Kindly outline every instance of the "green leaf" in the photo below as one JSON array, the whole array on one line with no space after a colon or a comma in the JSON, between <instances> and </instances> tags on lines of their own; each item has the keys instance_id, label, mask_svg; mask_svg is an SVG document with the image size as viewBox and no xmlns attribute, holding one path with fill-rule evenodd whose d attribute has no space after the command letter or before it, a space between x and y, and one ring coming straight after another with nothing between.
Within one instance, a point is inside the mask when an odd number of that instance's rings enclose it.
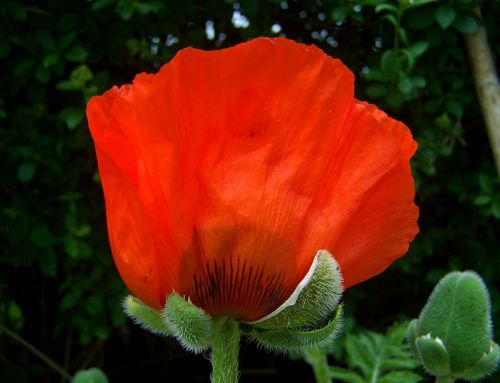
<instances>
[{"instance_id":1,"label":"green leaf","mask_svg":"<svg viewBox=\"0 0 500 383\"><path fill-rule=\"evenodd\" d=\"M79 253L79 249L78 242L76 239L72 238L67 238L63 240L63 244L66 252L71 258L77 258Z\"/></svg>"},{"instance_id":2,"label":"green leaf","mask_svg":"<svg viewBox=\"0 0 500 383\"><path fill-rule=\"evenodd\" d=\"M437 8L435 15L435 19L442 29L446 29L454 22L456 17L456 12L450 5L446 4Z\"/></svg>"},{"instance_id":3,"label":"green leaf","mask_svg":"<svg viewBox=\"0 0 500 383\"><path fill-rule=\"evenodd\" d=\"M413 84L410 78L406 76L405 76L401 78L398 84L398 89L404 94L409 94L414 88L413 89Z\"/></svg>"},{"instance_id":4,"label":"green leaf","mask_svg":"<svg viewBox=\"0 0 500 383\"><path fill-rule=\"evenodd\" d=\"M70 32L63 35L59 38L59 45L62 51L63 50L64 50L71 46L75 40L77 36L78 35L74 32Z\"/></svg>"},{"instance_id":5,"label":"green leaf","mask_svg":"<svg viewBox=\"0 0 500 383\"><path fill-rule=\"evenodd\" d=\"M396 74L396 57L393 51L394 50L386 50L382 55L380 61L380 68L383 74L388 78L393 78Z\"/></svg>"},{"instance_id":6,"label":"green leaf","mask_svg":"<svg viewBox=\"0 0 500 383\"><path fill-rule=\"evenodd\" d=\"M52 246L55 242L55 238L54 236L45 223L40 223L35 226L30 234L30 240L38 246L44 249Z\"/></svg>"},{"instance_id":7,"label":"green leaf","mask_svg":"<svg viewBox=\"0 0 500 383\"><path fill-rule=\"evenodd\" d=\"M346 349L349 363L350 367L355 367L360 370L365 377L370 376L374 366L374 359L379 358L373 351L373 347L366 347L367 339L366 334L359 334L356 336L349 333L346 337Z\"/></svg>"},{"instance_id":8,"label":"green leaf","mask_svg":"<svg viewBox=\"0 0 500 383\"><path fill-rule=\"evenodd\" d=\"M44 49L50 51L55 51L57 50L57 46L56 41L51 33L45 29L41 29L43 30L38 30L35 35L35 38Z\"/></svg>"},{"instance_id":9,"label":"green leaf","mask_svg":"<svg viewBox=\"0 0 500 383\"><path fill-rule=\"evenodd\" d=\"M394 27L398 28L398 22L395 16L391 14L386 14L380 19L384 20L388 20Z\"/></svg>"},{"instance_id":10,"label":"green leaf","mask_svg":"<svg viewBox=\"0 0 500 383\"><path fill-rule=\"evenodd\" d=\"M40 254L38 258L40 268L44 274L53 277L56 275L57 268L58 262L58 258L54 251L48 250L47 250Z\"/></svg>"},{"instance_id":11,"label":"green leaf","mask_svg":"<svg viewBox=\"0 0 500 383\"><path fill-rule=\"evenodd\" d=\"M330 374L333 379L337 379L344 382L353 383L366 383L366 381L357 373L343 368L337 367L333 366L335 367L330 367Z\"/></svg>"},{"instance_id":12,"label":"green leaf","mask_svg":"<svg viewBox=\"0 0 500 383\"><path fill-rule=\"evenodd\" d=\"M368 331L364 331L357 335L347 334L346 339L347 362L351 370L360 372L365 381L377 381L385 376L390 374L395 371L399 373L409 372L419 366L414 358L409 345L406 342L406 335L408 331L409 324L407 322L391 326L385 335ZM386 378L389 383L396 375L390 375Z\"/></svg>"},{"instance_id":13,"label":"green leaf","mask_svg":"<svg viewBox=\"0 0 500 383\"><path fill-rule=\"evenodd\" d=\"M103 308L103 295L93 294L84 302L85 310L92 316L94 316L101 312Z\"/></svg>"},{"instance_id":14,"label":"green leaf","mask_svg":"<svg viewBox=\"0 0 500 383\"><path fill-rule=\"evenodd\" d=\"M491 205L490 211L493 216L497 219L500 219L500 200L496 199Z\"/></svg>"},{"instance_id":15,"label":"green leaf","mask_svg":"<svg viewBox=\"0 0 500 383\"><path fill-rule=\"evenodd\" d=\"M456 100L448 99L445 103L446 109L449 113L457 117L461 117L463 114L463 107L462 103Z\"/></svg>"},{"instance_id":16,"label":"green leaf","mask_svg":"<svg viewBox=\"0 0 500 383\"><path fill-rule=\"evenodd\" d=\"M35 72L35 76L40 83L45 84L49 82L50 78L50 73L48 69L44 66L43 67L43 63L41 63L36 67Z\"/></svg>"},{"instance_id":17,"label":"green leaf","mask_svg":"<svg viewBox=\"0 0 500 383\"><path fill-rule=\"evenodd\" d=\"M424 54L427 49L428 49L429 45L429 43L424 41L419 41L415 43L410 47L408 48L409 50L415 58L417 58Z\"/></svg>"},{"instance_id":18,"label":"green leaf","mask_svg":"<svg viewBox=\"0 0 500 383\"><path fill-rule=\"evenodd\" d=\"M391 371L381 377L378 381L378 383L417 383L422 381L423 379L422 377L414 372L410 371Z\"/></svg>"},{"instance_id":19,"label":"green leaf","mask_svg":"<svg viewBox=\"0 0 500 383\"><path fill-rule=\"evenodd\" d=\"M337 6L339 7L334 7L331 13L331 18L335 21L339 21L345 19L350 14L351 10L351 8L346 6Z\"/></svg>"},{"instance_id":20,"label":"green leaf","mask_svg":"<svg viewBox=\"0 0 500 383\"><path fill-rule=\"evenodd\" d=\"M490 195L480 195L474 199L473 203L478 206L482 206L487 205L492 201L492 199Z\"/></svg>"},{"instance_id":21,"label":"green leaf","mask_svg":"<svg viewBox=\"0 0 500 383\"><path fill-rule=\"evenodd\" d=\"M109 6L115 3L117 1L115 0L97 0L93 2L91 8L94 11L96 11Z\"/></svg>"},{"instance_id":22,"label":"green leaf","mask_svg":"<svg viewBox=\"0 0 500 383\"><path fill-rule=\"evenodd\" d=\"M127 21L130 20L133 15L135 11L135 7L133 3L125 2L118 2L116 9L117 12L123 20Z\"/></svg>"},{"instance_id":23,"label":"green leaf","mask_svg":"<svg viewBox=\"0 0 500 383\"><path fill-rule=\"evenodd\" d=\"M452 126L452 122L447 112L443 113L439 116L435 118L435 122L437 126L441 129L445 130L449 130Z\"/></svg>"},{"instance_id":24,"label":"green leaf","mask_svg":"<svg viewBox=\"0 0 500 383\"><path fill-rule=\"evenodd\" d=\"M458 16L453 24L453 27L459 31L459 32L467 34L467 33L471 33L475 32L479 25L475 17L474 17L470 15L463 14Z\"/></svg>"},{"instance_id":25,"label":"green leaf","mask_svg":"<svg viewBox=\"0 0 500 383\"><path fill-rule=\"evenodd\" d=\"M71 62L79 62L85 60L88 56L88 51L80 45L76 45L66 51L64 55L67 60Z\"/></svg>"},{"instance_id":26,"label":"green leaf","mask_svg":"<svg viewBox=\"0 0 500 383\"><path fill-rule=\"evenodd\" d=\"M137 2L135 6L136 9L138 13L142 15L146 15L152 13L157 12L164 8L164 4L162 2L158 1L151 1L149 2ZM248 11L247 6L245 9L249 15Z\"/></svg>"},{"instance_id":27,"label":"green leaf","mask_svg":"<svg viewBox=\"0 0 500 383\"><path fill-rule=\"evenodd\" d=\"M76 107L69 107L62 109L59 115L59 116L64 122L69 129L73 129L77 126L83 121L84 117L84 111L82 108Z\"/></svg>"},{"instance_id":28,"label":"green leaf","mask_svg":"<svg viewBox=\"0 0 500 383\"><path fill-rule=\"evenodd\" d=\"M72 13L62 15L57 22L57 26L61 31L65 31L73 29L77 27L80 23L82 19L79 15Z\"/></svg>"},{"instance_id":29,"label":"green leaf","mask_svg":"<svg viewBox=\"0 0 500 383\"><path fill-rule=\"evenodd\" d=\"M411 1L406 1L404 2L406 9L411 9L415 8L431 3L438 1L439 0L409 0Z\"/></svg>"},{"instance_id":30,"label":"green leaf","mask_svg":"<svg viewBox=\"0 0 500 383\"><path fill-rule=\"evenodd\" d=\"M24 183L28 182L32 180L35 174L36 170L36 165L30 162L25 162L20 165L17 170L17 176L19 180L20 181Z\"/></svg>"},{"instance_id":31,"label":"green leaf","mask_svg":"<svg viewBox=\"0 0 500 383\"><path fill-rule=\"evenodd\" d=\"M90 369L77 372L72 379L70 383L108 383L108 380L106 376L100 369L96 368L90 368Z\"/></svg>"},{"instance_id":32,"label":"green leaf","mask_svg":"<svg viewBox=\"0 0 500 383\"><path fill-rule=\"evenodd\" d=\"M8 57L10 52L10 46L8 42L8 40L0 40L0 60L2 60Z\"/></svg>"},{"instance_id":33,"label":"green leaf","mask_svg":"<svg viewBox=\"0 0 500 383\"><path fill-rule=\"evenodd\" d=\"M377 83L379 84L371 84L367 86L365 90L367 95L371 98L374 99L378 99L384 96L387 92L387 86L384 84Z\"/></svg>"},{"instance_id":34,"label":"green leaf","mask_svg":"<svg viewBox=\"0 0 500 383\"><path fill-rule=\"evenodd\" d=\"M6 313L6 318L13 327L17 330L22 328L24 322L24 318L22 310L20 306L13 300L8 300L8 302L0 302L0 314L5 315Z\"/></svg>"},{"instance_id":35,"label":"green leaf","mask_svg":"<svg viewBox=\"0 0 500 383\"><path fill-rule=\"evenodd\" d=\"M78 89L77 85L72 81L70 80L63 80L56 84L56 89L64 91L73 91Z\"/></svg>"},{"instance_id":36,"label":"green leaf","mask_svg":"<svg viewBox=\"0 0 500 383\"><path fill-rule=\"evenodd\" d=\"M424 88L427 84L427 82L425 78L421 76L415 75L410 76L410 77L413 84L416 88Z\"/></svg>"},{"instance_id":37,"label":"green leaf","mask_svg":"<svg viewBox=\"0 0 500 383\"><path fill-rule=\"evenodd\" d=\"M378 13L382 12L383 11L388 11L397 14L399 10L398 9L397 7L391 4L386 3L382 3L375 6L375 12Z\"/></svg>"},{"instance_id":38,"label":"green leaf","mask_svg":"<svg viewBox=\"0 0 500 383\"><path fill-rule=\"evenodd\" d=\"M43 62L44 67L47 67L45 68L52 66L58 62L60 57L58 52L52 52L54 53L49 53L45 58Z\"/></svg>"},{"instance_id":39,"label":"green leaf","mask_svg":"<svg viewBox=\"0 0 500 383\"><path fill-rule=\"evenodd\" d=\"M369 70L368 71L363 73L362 75L365 79L373 81L381 81L383 82L387 80L387 77L377 68L369 68Z\"/></svg>"},{"instance_id":40,"label":"green leaf","mask_svg":"<svg viewBox=\"0 0 500 383\"><path fill-rule=\"evenodd\" d=\"M405 23L410 29L417 30L424 30L428 28L433 24L434 20L434 10L430 7L426 8L411 11L411 17L405 18Z\"/></svg>"},{"instance_id":41,"label":"green leaf","mask_svg":"<svg viewBox=\"0 0 500 383\"><path fill-rule=\"evenodd\" d=\"M74 307L79 300L80 300L81 294L79 289L75 288L65 293L59 305L61 310L67 310Z\"/></svg>"}]
</instances>

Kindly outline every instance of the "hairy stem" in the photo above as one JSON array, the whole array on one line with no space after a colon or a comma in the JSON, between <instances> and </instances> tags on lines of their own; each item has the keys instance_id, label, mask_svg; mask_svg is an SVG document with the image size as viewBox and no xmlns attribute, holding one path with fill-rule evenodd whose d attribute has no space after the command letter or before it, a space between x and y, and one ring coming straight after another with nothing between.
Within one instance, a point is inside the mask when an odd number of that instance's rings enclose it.
<instances>
[{"instance_id":1,"label":"hairy stem","mask_svg":"<svg viewBox=\"0 0 500 383\"><path fill-rule=\"evenodd\" d=\"M4 325L0 323L0 331L3 332L11 338L18 343L22 345L38 357L51 368L57 372L63 377L68 380L71 380L71 375L41 351L33 345L19 335L5 327Z\"/></svg>"},{"instance_id":2,"label":"hairy stem","mask_svg":"<svg viewBox=\"0 0 500 383\"><path fill-rule=\"evenodd\" d=\"M316 383L333 383L329 372L330 368L328 362L326 354L320 350L310 350L305 353L306 360L312 367L315 378Z\"/></svg>"},{"instance_id":3,"label":"hairy stem","mask_svg":"<svg viewBox=\"0 0 500 383\"><path fill-rule=\"evenodd\" d=\"M225 317L214 319L214 338L212 346L211 358L212 368L212 374L211 379L212 383L234 383L238 381L239 372L238 369L238 362L240 335L240 331L238 322L231 318Z\"/></svg>"}]
</instances>

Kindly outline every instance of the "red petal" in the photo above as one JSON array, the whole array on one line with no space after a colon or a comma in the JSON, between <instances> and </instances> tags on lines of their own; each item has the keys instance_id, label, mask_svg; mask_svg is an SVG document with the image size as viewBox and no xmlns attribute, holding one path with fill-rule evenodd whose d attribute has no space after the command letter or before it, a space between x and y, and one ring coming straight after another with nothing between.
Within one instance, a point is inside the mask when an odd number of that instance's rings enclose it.
<instances>
[{"instance_id":1,"label":"red petal","mask_svg":"<svg viewBox=\"0 0 500 383\"><path fill-rule=\"evenodd\" d=\"M344 279L345 287L361 282L381 272L395 260L406 252L409 244L418 231L417 221L418 210L414 203L414 184L408 160L415 150L416 146L408 129L402 124L387 117L384 113L365 103L356 103L338 141L332 143L330 165L324 176L324 186L317 194L305 221L302 235L303 241L300 252L307 254L322 246L329 250L340 264Z\"/></svg>"}]
</instances>

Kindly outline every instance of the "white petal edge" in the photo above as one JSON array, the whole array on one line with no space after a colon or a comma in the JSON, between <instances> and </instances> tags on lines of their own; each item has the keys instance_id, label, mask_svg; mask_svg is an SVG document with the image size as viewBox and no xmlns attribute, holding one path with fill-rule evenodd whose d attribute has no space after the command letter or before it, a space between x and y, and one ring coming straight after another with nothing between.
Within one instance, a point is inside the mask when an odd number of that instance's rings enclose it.
<instances>
[{"instance_id":1,"label":"white petal edge","mask_svg":"<svg viewBox=\"0 0 500 383\"><path fill-rule=\"evenodd\" d=\"M299 283L294 291L286 301L276 309L274 311L259 319L251 322L244 322L252 325L264 321L273 317L288 307L295 305L299 296L303 290L310 282L317 268L318 264L318 260L321 253L327 250L319 250L316 254L313 260L310 268L303 279Z\"/></svg>"}]
</instances>

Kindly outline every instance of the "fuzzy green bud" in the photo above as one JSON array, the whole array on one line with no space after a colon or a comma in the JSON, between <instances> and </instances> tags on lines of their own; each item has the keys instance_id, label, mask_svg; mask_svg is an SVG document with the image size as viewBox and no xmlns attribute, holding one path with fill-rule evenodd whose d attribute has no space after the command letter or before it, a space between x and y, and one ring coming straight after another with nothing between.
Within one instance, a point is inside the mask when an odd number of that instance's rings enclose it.
<instances>
[{"instance_id":1,"label":"fuzzy green bud","mask_svg":"<svg viewBox=\"0 0 500 383\"><path fill-rule=\"evenodd\" d=\"M491 321L491 310L488 290L479 275L470 271L465 272L453 272L446 275L437 285L428 300L417 321L411 324L409 337L412 345L425 369L432 375L450 380L457 379L476 379L491 373L495 368L499 360L498 346L493 342L493 337Z\"/></svg>"}]
</instances>

